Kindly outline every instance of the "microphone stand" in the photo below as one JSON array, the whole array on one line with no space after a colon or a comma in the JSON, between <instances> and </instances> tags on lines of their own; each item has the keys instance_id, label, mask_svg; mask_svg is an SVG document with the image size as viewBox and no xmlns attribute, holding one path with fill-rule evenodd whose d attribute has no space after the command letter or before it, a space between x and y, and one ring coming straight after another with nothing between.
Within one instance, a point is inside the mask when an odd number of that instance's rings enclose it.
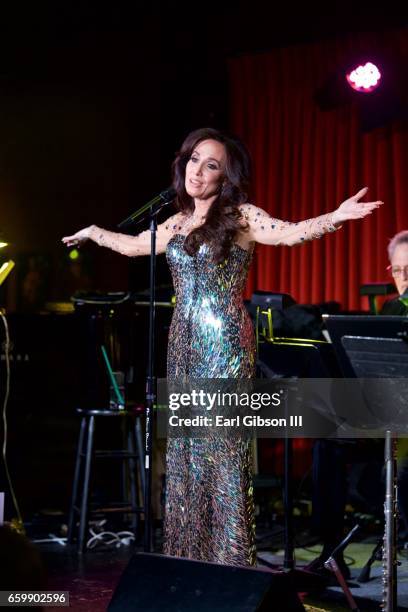
<instances>
[{"instance_id":1,"label":"microphone stand","mask_svg":"<svg viewBox=\"0 0 408 612\"><path fill-rule=\"evenodd\" d=\"M336 555L343 551L346 547L354 535L361 527L357 524L353 528L343 540L332 552L329 558L324 563L324 567L334 573L338 581L340 586L344 593L350 607L353 612L361 612L353 597L345 579L336 561Z\"/></svg>"},{"instance_id":2,"label":"microphone stand","mask_svg":"<svg viewBox=\"0 0 408 612\"><path fill-rule=\"evenodd\" d=\"M169 189L162 192L123 221L117 226L121 229L149 218L150 222L149 227L151 234L150 273L149 322L148 347L148 358L146 382L146 403L145 412L146 416L145 433L145 461L144 513L144 552L152 552L152 529L151 510L152 488L152 466L154 411L154 406L156 395L156 381L154 368L155 350L155 300L156 278L156 246L157 216L164 206L170 205L176 195L174 189Z\"/></svg>"}]
</instances>

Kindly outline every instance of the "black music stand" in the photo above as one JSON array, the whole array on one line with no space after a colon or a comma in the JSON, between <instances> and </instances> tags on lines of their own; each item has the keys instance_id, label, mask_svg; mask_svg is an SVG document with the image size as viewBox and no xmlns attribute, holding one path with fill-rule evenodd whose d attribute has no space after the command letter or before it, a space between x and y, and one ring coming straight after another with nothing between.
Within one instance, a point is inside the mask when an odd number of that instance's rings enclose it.
<instances>
[{"instance_id":1,"label":"black music stand","mask_svg":"<svg viewBox=\"0 0 408 612\"><path fill-rule=\"evenodd\" d=\"M265 378L325 378L339 375L338 367L333 354L333 347L327 342L308 339L301 339L273 337L273 332L271 337L267 337L267 341L259 343L257 366ZM293 509L292 471L293 451L291 438L285 436L284 445L284 480L283 485L285 516L284 529L284 559L283 568L294 574L294 580L298 587L307 590L313 586L320 587L327 583L326 579L310 571L295 568L294 545ZM271 313L263 311L261 315L272 317ZM264 564L273 567L272 565L263 560ZM257 321L261 318L257 315Z\"/></svg>"},{"instance_id":2,"label":"black music stand","mask_svg":"<svg viewBox=\"0 0 408 612\"><path fill-rule=\"evenodd\" d=\"M363 315L323 315L322 317L328 331L343 374L347 378L355 378L356 374L348 356L342 343L342 338L345 336L379 338L398 338L400 333L405 331L408 334L408 317L404 316L389 316Z\"/></svg>"},{"instance_id":3,"label":"black music stand","mask_svg":"<svg viewBox=\"0 0 408 612\"><path fill-rule=\"evenodd\" d=\"M344 335L341 339L341 344L357 378L408 378L408 336L406 331L397 332L398 337L363 336L359 335ZM396 609L397 599L396 520L396 437L392 430L401 425L401 421L399 424L389 423L384 423L385 433L386 498L385 505L385 539L387 546L385 557L385 567L387 572L385 604L384 611L392 612ZM381 318L377 318L379 330L387 332L387 325ZM400 401L400 388L396 402ZM408 417L405 416L405 425L408 421ZM387 390L392 392L392 386ZM367 398L368 403L371 398Z\"/></svg>"},{"instance_id":4,"label":"black music stand","mask_svg":"<svg viewBox=\"0 0 408 612\"><path fill-rule=\"evenodd\" d=\"M392 283L374 282L376 283L370 283L364 284L360 286L360 296L367 296L369 300L370 313L375 316L379 311L377 301L377 296L391 295L396 293L396 286Z\"/></svg>"}]
</instances>

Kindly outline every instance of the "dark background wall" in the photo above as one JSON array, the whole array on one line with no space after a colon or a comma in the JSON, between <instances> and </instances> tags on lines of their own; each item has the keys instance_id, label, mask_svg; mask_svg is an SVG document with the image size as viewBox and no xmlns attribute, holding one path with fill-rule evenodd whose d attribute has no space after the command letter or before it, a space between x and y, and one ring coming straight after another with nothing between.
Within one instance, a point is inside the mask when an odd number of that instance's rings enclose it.
<instances>
[{"instance_id":1,"label":"dark background wall","mask_svg":"<svg viewBox=\"0 0 408 612\"><path fill-rule=\"evenodd\" d=\"M295 3L247 2L241 1L210 4L187 2L136 2L131 9L123 3L112 3L108 6L89 2L36 3L3 8L0 42L0 232L12 244L11 251L15 257L22 254L43 254L47 256L46 299L66 299L76 284L67 271L67 254L59 242L61 236L90 223L112 228L131 211L169 183L171 159L188 130L203 125L228 126L228 93L227 60L234 54L263 50L278 46L341 35L345 32L399 26L406 20L401 3L380 4L337 2L327 5ZM138 289L147 286L146 263L141 261L133 262L129 281L129 262L118 256L91 247L86 250L86 287L105 290L132 287ZM7 283L10 309L19 307L19 284L27 266L26 261ZM169 282L162 262L159 267L163 282Z\"/></svg>"}]
</instances>

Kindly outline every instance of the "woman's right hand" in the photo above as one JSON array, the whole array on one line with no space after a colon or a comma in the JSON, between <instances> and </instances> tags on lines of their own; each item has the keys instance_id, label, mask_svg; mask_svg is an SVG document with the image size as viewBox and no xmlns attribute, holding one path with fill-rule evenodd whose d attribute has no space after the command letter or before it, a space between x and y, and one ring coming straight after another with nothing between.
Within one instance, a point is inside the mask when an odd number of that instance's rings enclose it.
<instances>
[{"instance_id":1,"label":"woman's right hand","mask_svg":"<svg viewBox=\"0 0 408 612\"><path fill-rule=\"evenodd\" d=\"M79 246L84 243L90 238L91 232L94 226L90 226L80 230L71 236L67 236L62 238L62 242L68 247L73 246Z\"/></svg>"}]
</instances>

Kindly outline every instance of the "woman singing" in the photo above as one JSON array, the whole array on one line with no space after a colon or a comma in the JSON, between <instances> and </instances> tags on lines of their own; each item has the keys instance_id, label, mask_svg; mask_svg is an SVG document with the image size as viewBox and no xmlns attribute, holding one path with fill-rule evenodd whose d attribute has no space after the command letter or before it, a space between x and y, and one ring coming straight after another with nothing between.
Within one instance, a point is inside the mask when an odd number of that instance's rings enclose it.
<instances>
[{"instance_id":1,"label":"woman singing","mask_svg":"<svg viewBox=\"0 0 408 612\"><path fill-rule=\"evenodd\" d=\"M169 335L168 352L168 378L247 378L255 375L255 345L252 325L243 303L242 293L256 242L267 245L296 245L334 231L345 221L364 217L372 212L382 202L361 202L367 187L345 201L333 212L295 223L275 219L263 210L247 202L246 194L249 180L249 157L244 147L239 141L207 127L188 134L173 164L173 184L178 212L157 228L157 253L166 253L173 279L176 296L176 303ZM214 436L204 439L178 438L168 440L165 530L164 549L166 554L233 565L254 565L256 561L254 509L252 490L250 443L235 437L229 439ZM150 251L150 230L133 237L108 231L93 225L61 240L68 246L79 245L90 239L98 244L128 256L148 255Z\"/></svg>"}]
</instances>

